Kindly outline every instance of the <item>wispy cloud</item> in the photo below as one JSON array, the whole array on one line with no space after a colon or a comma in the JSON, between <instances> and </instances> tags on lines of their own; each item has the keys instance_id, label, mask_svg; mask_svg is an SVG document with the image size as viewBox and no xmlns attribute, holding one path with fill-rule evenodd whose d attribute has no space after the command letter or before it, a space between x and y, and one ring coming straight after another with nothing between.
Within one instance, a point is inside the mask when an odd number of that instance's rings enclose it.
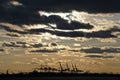
<instances>
[{"instance_id":1,"label":"wispy cloud","mask_svg":"<svg viewBox=\"0 0 120 80\"><path fill-rule=\"evenodd\" d=\"M28 43L23 41L19 41L15 42L16 41L12 42L4 42L2 45L2 46L7 47L16 47L29 48L36 48L43 47L42 43Z\"/></svg>"},{"instance_id":2,"label":"wispy cloud","mask_svg":"<svg viewBox=\"0 0 120 80\"><path fill-rule=\"evenodd\" d=\"M33 50L29 52L35 52L48 53L53 53L58 52L58 50L54 50L53 48L53 50L44 48L45 49Z\"/></svg>"},{"instance_id":3,"label":"wispy cloud","mask_svg":"<svg viewBox=\"0 0 120 80\"><path fill-rule=\"evenodd\" d=\"M70 48L68 46L58 45L51 43L47 46L49 47L42 47L38 49L34 49L30 50L32 49L28 50L29 55L30 54L31 54L34 53L32 54L37 53L57 53L61 51L68 50Z\"/></svg>"},{"instance_id":4,"label":"wispy cloud","mask_svg":"<svg viewBox=\"0 0 120 80\"><path fill-rule=\"evenodd\" d=\"M98 55L87 55L84 57L95 58L114 58L114 56L110 56Z\"/></svg>"},{"instance_id":5,"label":"wispy cloud","mask_svg":"<svg viewBox=\"0 0 120 80\"><path fill-rule=\"evenodd\" d=\"M0 52L2 52L6 50L2 48L1 49L0 47Z\"/></svg>"},{"instance_id":6,"label":"wispy cloud","mask_svg":"<svg viewBox=\"0 0 120 80\"><path fill-rule=\"evenodd\" d=\"M15 26L11 24L6 25L5 22L4 24L0 24L0 27L9 32L13 32L21 34L26 34L26 32L19 26Z\"/></svg>"},{"instance_id":7,"label":"wispy cloud","mask_svg":"<svg viewBox=\"0 0 120 80\"><path fill-rule=\"evenodd\" d=\"M20 61L14 61L13 63L18 65L22 65L20 64L24 65L27 63Z\"/></svg>"},{"instance_id":8,"label":"wispy cloud","mask_svg":"<svg viewBox=\"0 0 120 80\"><path fill-rule=\"evenodd\" d=\"M102 38L98 38L97 40L103 43L116 43L117 41L113 38L105 38L107 39Z\"/></svg>"},{"instance_id":9,"label":"wispy cloud","mask_svg":"<svg viewBox=\"0 0 120 80\"><path fill-rule=\"evenodd\" d=\"M120 53L120 48L118 47L119 48L114 48L108 47L110 48L106 47L102 48L94 47L90 47L92 48L84 49L79 50L82 51L86 53Z\"/></svg>"},{"instance_id":10,"label":"wispy cloud","mask_svg":"<svg viewBox=\"0 0 120 80\"><path fill-rule=\"evenodd\" d=\"M84 42L91 40L92 38L81 37L77 37L76 39L75 37L75 41Z\"/></svg>"},{"instance_id":11,"label":"wispy cloud","mask_svg":"<svg viewBox=\"0 0 120 80\"><path fill-rule=\"evenodd\" d=\"M6 33L7 36L12 37L20 37L21 35L17 33L11 32L10 33Z\"/></svg>"}]
</instances>

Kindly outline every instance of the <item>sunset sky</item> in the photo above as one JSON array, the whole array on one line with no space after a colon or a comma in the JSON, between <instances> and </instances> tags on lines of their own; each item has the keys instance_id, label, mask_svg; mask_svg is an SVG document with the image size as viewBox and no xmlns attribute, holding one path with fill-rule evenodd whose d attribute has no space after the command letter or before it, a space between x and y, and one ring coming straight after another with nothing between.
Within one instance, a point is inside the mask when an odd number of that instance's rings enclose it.
<instances>
[{"instance_id":1,"label":"sunset sky","mask_svg":"<svg viewBox=\"0 0 120 80\"><path fill-rule=\"evenodd\" d=\"M108 0L101 0L99 3L94 0L91 2L88 0L82 1L84 0L74 2L71 0L68 3L68 0L63 1L56 0L58 1L50 0L52 1L34 0L0 0L0 10L1 8L0 15L0 73L6 72L8 70L11 72L23 72L30 71L39 66L43 64L53 67L58 68L60 67L58 63L61 62L64 68L66 68L65 64L68 63L70 68L72 64L76 64L79 69L92 72L120 73L120 15L119 11L120 6L118 4L114 5L113 3L117 3L120 1L113 2L113 0L110 0L109 4L104 5Z\"/></svg>"}]
</instances>

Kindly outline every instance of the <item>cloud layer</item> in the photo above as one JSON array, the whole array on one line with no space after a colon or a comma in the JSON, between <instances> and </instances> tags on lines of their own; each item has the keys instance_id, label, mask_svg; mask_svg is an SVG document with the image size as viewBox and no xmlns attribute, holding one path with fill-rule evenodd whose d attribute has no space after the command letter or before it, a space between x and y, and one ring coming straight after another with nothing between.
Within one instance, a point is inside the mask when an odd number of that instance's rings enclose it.
<instances>
[{"instance_id":1,"label":"cloud layer","mask_svg":"<svg viewBox=\"0 0 120 80\"><path fill-rule=\"evenodd\" d=\"M76 31L68 31L70 32L55 30L51 30L43 28L37 29L33 29L25 31L21 31L13 29L8 26L6 26L0 25L1 28L3 28L9 32L13 32L21 34L35 34L46 33L46 32L50 33L54 35L66 37L79 37L94 38L117 38L117 36L111 33L118 32L120 31L120 29L118 28L112 28L108 30L103 30L91 32ZM7 34L7 35L12 36L19 36L17 35L11 35ZM66 29L68 29L67 27ZM64 30L63 28L62 30Z\"/></svg>"},{"instance_id":2,"label":"cloud layer","mask_svg":"<svg viewBox=\"0 0 120 80\"><path fill-rule=\"evenodd\" d=\"M70 12L69 10L77 10L77 9L89 11L96 10L92 12L103 12L109 12L109 9L114 12L115 11L119 11L119 6L116 4L115 6L114 3L120 3L120 1L116 1L110 0L108 5L107 0L98 1L93 0L92 2L87 0L78 1L80 0L75 1L71 0L70 1L66 0L64 1L54 0L50 1L38 0L16 0L18 1L12 0L3 0L5 1L0 0L0 9L1 9L0 13L1 13L0 17L0 21L3 22L17 25L21 28L23 28L23 25L27 25L42 24L47 26L47 28L41 28L26 30L21 31L4 25L0 25L2 28L10 32L13 32L21 34L36 34L48 32L54 35L66 37L78 37L95 38L115 38L118 36L114 35L113 36L113 32L119 32L120 30L119 28L114 27L106 30L102 30L90 32L79 31L80 29L89 30L93 30L95 27L96 26L88 22L84 23L79 21L73 20L70 18L71 14L64 16L70 20L65 19L58 15L54 15L54 14L48 16L46 15L42 15L42 14L38 12L42 10L42 11L49 12L55 6L57 6L55 10L54 8L55 11L60 10L61 12L65 12L62 6L68 6L64 8ZM11 35L7 34L10 36L17 36L15 35ZM54 26L50 24L54 24L56 26ZM91 9L94 8L96 9ZM76 30L78 31L75 31Z\"/></svg>"}]
</instances>

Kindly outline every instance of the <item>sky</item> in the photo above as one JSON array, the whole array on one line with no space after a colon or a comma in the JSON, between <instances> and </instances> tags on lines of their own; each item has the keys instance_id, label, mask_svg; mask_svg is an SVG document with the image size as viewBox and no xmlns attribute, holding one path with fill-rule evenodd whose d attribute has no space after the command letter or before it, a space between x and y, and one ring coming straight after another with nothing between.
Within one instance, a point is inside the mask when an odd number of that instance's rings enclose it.
<instances>
[{"instance_id":1,"label":"sky","mask_svg":"<svg viewBox=\"0 0 120 80\"><path fill-rule=\"evenodd\" d=\"M120 10L119 1L108 0L110 1L104 0L99 1L91 0L93 1L87 0L76 0L76 2L71 0L60 1L58 0L54 1L54 0L49 1L45 0L4 0L0 0L0 41L0 72L6 72L8 69L11 73L13 72L30 71L39 66L43 64L54 67L59 68L59 62L61 62L64 68L67 62L71 68L72 63L77 65L77 67L85 71L96 72L116 73L120 73L120 61L119 63L120 57L120 18L119 20L120 15L119 10Z\"/></svg>"}]
</instances>

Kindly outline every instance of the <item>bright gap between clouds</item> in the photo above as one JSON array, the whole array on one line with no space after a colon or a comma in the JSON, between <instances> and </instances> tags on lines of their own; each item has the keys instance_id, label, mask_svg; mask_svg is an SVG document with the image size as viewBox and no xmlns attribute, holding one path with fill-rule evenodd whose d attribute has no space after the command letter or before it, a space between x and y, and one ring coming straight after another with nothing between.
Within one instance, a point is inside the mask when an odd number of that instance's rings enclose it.
<instances>
[{"instance_id":1,"label":"bright gap between clouds","mask_svg":"<svg viewBox=\"0 0 120 80\"><path fill-rule=\"evenodd\" d=\"M57 12L55 13L51 12L39 11L40 16L44 16L42 15L49 17L47 16L53 15L57 15L66 20L68 20L69 24L71 21L75 21L73 20L78 21L84 23L86 23L85 19L85 15L87 15L87 13L85 12L79 12L74 10L71 12L64 13L62 12Z\"/></svg>"}]
</instances>

